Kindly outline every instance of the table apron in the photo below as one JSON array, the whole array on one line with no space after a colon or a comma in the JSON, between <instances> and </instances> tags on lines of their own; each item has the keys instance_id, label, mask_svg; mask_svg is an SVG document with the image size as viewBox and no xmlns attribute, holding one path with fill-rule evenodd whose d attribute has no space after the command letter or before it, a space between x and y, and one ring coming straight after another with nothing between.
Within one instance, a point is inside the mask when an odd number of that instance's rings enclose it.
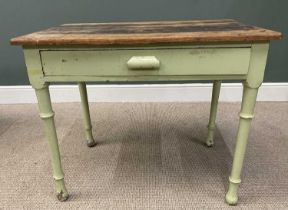
<instances>
[{"instance_id":1,"label":"table apron","mask_svg":"<svg viewBox=\"0 0 288 210\"><path fill-rule=\"evenodd\" d=\"M78 78L91 78L91 80L118 80L122 81L129 80L140 80L183 79L202 79L214 77L217 78L238 79L245 78L248 72L251 53L251 47L246 47L230 48L232 47L210 48L183 48L139 49L125 49L93 50L89 49L85 50L72 50L40 50L41 61L44 78L44 80L64 80L74 80Z\"/></svg>"}]
</instances>

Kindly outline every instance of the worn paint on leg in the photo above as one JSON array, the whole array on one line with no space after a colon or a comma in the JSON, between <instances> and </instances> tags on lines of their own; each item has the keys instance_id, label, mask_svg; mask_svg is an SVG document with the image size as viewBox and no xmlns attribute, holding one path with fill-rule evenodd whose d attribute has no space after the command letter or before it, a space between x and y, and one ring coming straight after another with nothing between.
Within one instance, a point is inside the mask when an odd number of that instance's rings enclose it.
<instances>
[{"instance_id":1,"label":"worn paint on leg","mask_svg":"<svg viewBox=\"0 0 288 210\"><path fill-rule=\"evenodd\" d=\"M238 199L237 191L238 187L241 182L241 177L240 179L244 159L246 150L249 133L250 128L257 96L258 88L250 88L248 85L244 84L243 96L241 110L240 115L239 113L240 118L237 137L233 162L231 174L229 178L229 189L226 195L226 202L229 204L234 205L237 203Z\"/></svg>"},{"instance_id":2,"label":"worn paint on leg","mask_svg":"<svg viewBox=\"0 0 288 210\"><path fill-rule=\"evenodd\" d=\"M48 86L46 83L42 88L38 89L35 89L36 95L38 100L38 104L40 113L40 116L44 123L45 131L48 142L51 160L53 172L53 176L55 180L56 186L57 197L60 201L64 201L68 199L69 196L64 182L64 174L62 170L58 141L54 120L54 111L53 113L50 97Z\"/></svg>"},{"instance_id":3,"label":"worn paint on leg","mask_svg":"<svg viewBox=\"0 0 288 210\"><path fill-rule=\"evenodd\" d=\"M238 199L237 190L241 181L241 173L245 154L246 150L248 137L255 106L257 97L258 89L261 85L263 81L264 74L268 51L269 47L269 43L258 43L252 45L252 51L247 79L243 83L243 95L242 100L241 111L239 115L240 117L237 136L235 149L233 162L231 174L229 178L229 186L228 191L225 198L227 203L231 205L237 204Z\"/></svg>"}]
</instances>

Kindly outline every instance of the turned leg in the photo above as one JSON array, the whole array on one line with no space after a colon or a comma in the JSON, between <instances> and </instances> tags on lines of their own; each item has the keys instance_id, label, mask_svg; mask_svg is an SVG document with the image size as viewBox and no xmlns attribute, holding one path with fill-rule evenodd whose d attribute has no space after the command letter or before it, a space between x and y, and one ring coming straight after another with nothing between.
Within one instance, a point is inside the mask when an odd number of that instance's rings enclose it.
<instances>
[{"instance_id":1,"label":"turned leg","mask_svg":"<svg viewBox=\"0 0 288 210\"><path fill-rule=\"evenodd\" d=\"M241 110L240 115L239 113L240 118L236 143L234 156L231 174L229 178L229 187L228 191L226 195L226 202L229 204L234 205L238 202L237 190L239 185L241 181L240 177L244 159L249 132L252 118L253 118L254 106L255 106L258 88L250 88L247 84L243 84L244 87L242 101Z\"/></svg>"},{"instance_id":2,"label":"turned leg","mask_svg":"<svg viewBox=\"0 0 288 210\"><path fill-rule=\"evenodd\" d=\"M83 113L85 130L85 133L88 147L92 147L96 145L96 143L94 140L92 133L92 127L91 123L89 107L87 93L86 84L83 82L79 82L78 85L79 85L79 89L81 100L82 109Z\"/></svg>"},{"instance_id":3,"label":"turned leg","mask_svg":"<svg viewBox=\"0 0 288 210\"><path fill-rule=\"evenodd\" d=\"M213 141L214 135L215 125L217 110L218 102L220 91L221 85L221 81L214 81L213 83L213 87L211 104L210 111L210 115L208 127L208 134L206 142L206 145L210 147L211 146L214 144L214 139Z\"/></svg>"},{"instance_id":4,"label":"turned leg","mask_svg":"<svg viewBox=\"0 0 288 210\"><path fill-rule=\"evenodd\" d=\"M54 121L54 113L52 109L48 85L44 85L43 87L39 89L35 89L36 95L38 100L38 104L40 113L40 117L41 117L44 123L46 135L48 139L48 143L50 152L53 171L53 176L55 180L56 186L57 197L60 201L64 201L68 199L69 196L65 186L64 179L64 175L62 169L58 144L58 142Z\"/></svg>"}]
</instances>

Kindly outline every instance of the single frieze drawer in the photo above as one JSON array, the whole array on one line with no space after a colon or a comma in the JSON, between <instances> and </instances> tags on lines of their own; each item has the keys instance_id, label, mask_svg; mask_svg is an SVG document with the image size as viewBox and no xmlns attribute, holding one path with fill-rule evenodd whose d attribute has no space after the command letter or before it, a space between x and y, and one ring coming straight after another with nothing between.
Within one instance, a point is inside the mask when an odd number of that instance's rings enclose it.
<instances>
[{"instance_id":1,"label":"single frieze drawer","mask_svg":"<svg viewBox=\"0 0 288 210\"><path fill-rule=\"evenodd\" d=\"M44 74L46 76L63 76L67 75L74 76L124 76L167 75L167 76L188 75L246 75L248 71L251 48L248 47L236 48L227 47L217 48L183 48L177 49L173 48L139 49L124 49L88 50L80 50L76 49L70 50L40 50Z\"/></svg>"}]
</instances>

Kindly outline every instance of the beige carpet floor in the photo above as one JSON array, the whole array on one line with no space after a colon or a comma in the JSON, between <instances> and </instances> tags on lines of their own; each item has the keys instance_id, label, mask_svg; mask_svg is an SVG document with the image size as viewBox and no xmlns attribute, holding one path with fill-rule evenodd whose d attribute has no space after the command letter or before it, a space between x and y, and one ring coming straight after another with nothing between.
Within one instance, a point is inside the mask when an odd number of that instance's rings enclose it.
<instances>
[{"instance_id":1,"label":"beige carpet floor","mask_svg":"<svg viewBox=\"0 0 288 210\"><path fill-rule=\"evenodd\" d=\"M249 141L243 174L243 182L239 190L239 204L235 207L229 207L224 201L224 195L227 189L238 122L239 103L220 103L219 108L214 148L208 148L203 145L206 135L206 126L208 121L209 103L91 103L91 114L95 139L99 144L93 148L86 147L80 107L80 103L69 103L55 104L56 122L63 165L67 187L71 196L67 202L61 203L56 200L47 145L36 105L0 105L0 209L189 209L288 209L288 103L262 103L257 104Z\"/></svg>"}]
</instances>

